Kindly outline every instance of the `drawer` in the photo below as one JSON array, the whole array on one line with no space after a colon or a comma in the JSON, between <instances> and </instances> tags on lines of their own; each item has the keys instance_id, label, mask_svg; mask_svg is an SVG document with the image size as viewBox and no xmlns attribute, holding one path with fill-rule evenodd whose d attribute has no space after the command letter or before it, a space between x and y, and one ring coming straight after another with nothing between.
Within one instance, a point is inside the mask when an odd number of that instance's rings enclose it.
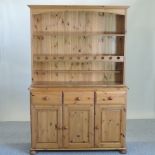
<instances>
[{"instance_id":1,"label":"drawer","mask_svg":"<svg viewBox=\"0 0 155 155\"><path fill-rule=\"evenodd\" d=\"M77 92L67 91L68 92L64 92L64 104L94 104L94 92L90 91Z\"/></svg>"},{"instance_id":2,"label":"drawer","mask_svg":"<svg viewBox=\"0 0 155 155\"><path fill-rule=\"evenodd\" d=\"M31 96L31 100L32 104L62 104L62 93L60 92L42 92L44 93L38 92L34 92L36 93L32 93Z\"/></svg>"},{"instance_id":3,"label":"drawer","mask_svg":"<svg viewBox=\"0 0 155 155\"><path fill-rule=\"evenodd\" d=\"M126 102L126 91L113 91L107 92L103 91L105 92L101 91L97 91L96 94L96 104L110 104L108 103L113 104L125 104Z\"/></svg>"}]
</instances>

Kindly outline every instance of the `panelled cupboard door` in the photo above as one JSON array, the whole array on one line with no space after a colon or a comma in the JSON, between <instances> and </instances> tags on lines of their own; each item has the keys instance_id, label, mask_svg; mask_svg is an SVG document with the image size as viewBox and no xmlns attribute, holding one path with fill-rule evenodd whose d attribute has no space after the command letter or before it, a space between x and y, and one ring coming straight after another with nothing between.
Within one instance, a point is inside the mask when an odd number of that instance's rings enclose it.
<instances>
[{"instance_id":1,"label":"panelled cupboard door","mask_svg":"<svg viewBox=\"0 0 155 155\"><path fill-rule=\"evenodd\" d=\"M109 105L111 106L105 105L96 105L95 108L95 147L112 148L116 148L125 147L125 108L124 106L116 105Z\"/></svg>"},{"instance_id":2,"label":"panelled cupboard door","mask_svg":"<svg viewBox=\"0 0 155 155\"><path fill-rule=\"evenodd\" d=\"M32 133L32 148L35 149L35 148L39 149L58 148L62 147L62 107L60 106L38 106L33 106L31 107L32 111Z\"/></svg>"},{"instance_id":3,"label":"panelled cupboard door","mask_svg":"<svg viewBox=\"0 0 155 155\"><path fill-rule=\"evenodd\" d=\"M94 106L92 105L67 105L63 107L63 142L64 148L89 148L94 147Z\"/></svg>"}]
</instances>

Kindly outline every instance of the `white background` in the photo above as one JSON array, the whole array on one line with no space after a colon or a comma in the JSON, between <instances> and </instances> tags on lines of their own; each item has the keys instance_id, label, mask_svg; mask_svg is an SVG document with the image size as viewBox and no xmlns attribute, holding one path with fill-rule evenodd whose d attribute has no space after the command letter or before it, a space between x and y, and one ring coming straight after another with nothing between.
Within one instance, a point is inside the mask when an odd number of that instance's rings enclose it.
<instances>
[{"instance_id":1,"label":"white background","mask_svg":"<svg viewBox=\"0 0 155 155\"><path fill-rule=\"evenodd\" d=\"M30 117L29 116L29 93L28 88L31 82L31 70L30 43L30 18L29 9L26 5L31 4L62 4L69 5L73 4L100 5L107 5L111 4L124 5L130 5L128 12L128 25L127 42L126 46L127 50L126 82L129 88L128 103L128 112L127 117L132 119L141 118L141 119L148 118L155 118L155 48L155 1L153 0L81 0L37 0L0 0L0 121L28 121Z\"/></svg>"}]
</instances>

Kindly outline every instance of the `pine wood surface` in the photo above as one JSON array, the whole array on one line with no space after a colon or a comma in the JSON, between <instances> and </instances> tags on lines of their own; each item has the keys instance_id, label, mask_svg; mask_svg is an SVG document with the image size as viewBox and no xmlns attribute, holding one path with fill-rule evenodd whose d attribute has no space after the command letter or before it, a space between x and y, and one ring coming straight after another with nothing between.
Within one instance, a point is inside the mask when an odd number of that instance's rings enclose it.
<instances>
[{"instance_id":1,"label":"pine wood surface","mask_svg":"<svg viewBox=\"0 0 155 155\"><path fill-rule=\"evenodd\" d=\"M31 36L32 46L31 50L32 74L32 83L30 87L31 109L31 150L33 154L38 150L119 150L124 153L126 152L125 136L126 130L126 117L127 95L127 87L125 83L125 60L126 18L127 6L72 6L30 5L31 15Z\"/></svg>"},{"instance_id":2,"label":"pine wood surface","mask_svg":"<svg viewBox=\"0 0 155 155\"><path fill-rule=\"evenodd\" d=\"M124 17L121 15L117 15L108 13L104 13L77 11L79 12L70 11L58 12L56 11L54 12L38 14L32 14L32 50L33 54L32 67L32 76L33 82L42 81L96 81L100 81L123 82L122 73L123 75L124 49L123 43L125 34L125 27L122 23L124 22ZM115 70L118 68L119 73Z\"/></svg>"}]
</instances>

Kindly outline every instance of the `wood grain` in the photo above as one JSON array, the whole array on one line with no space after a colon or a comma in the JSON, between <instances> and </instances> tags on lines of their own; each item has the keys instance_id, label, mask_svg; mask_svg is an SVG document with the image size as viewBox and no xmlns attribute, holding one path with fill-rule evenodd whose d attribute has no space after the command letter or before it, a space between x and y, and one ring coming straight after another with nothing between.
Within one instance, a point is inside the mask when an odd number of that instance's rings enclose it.
<instances>
[{"instance_id":1,"label":"wood grain","mask_svg":"<svg viewBox=\"0 0 155 155\"><path fill-rule=\"evenodd\" d=\"M80 6L34 5L30 5L31 13L31 30L32 84L30 88L31 128L31 152L38 150L119 150L126 153L126 145L125 141L126 137L126 118L127 96L127 88L125 84L125 49L126 27L126 18L127 6Z\"/></svg>"},{"instance_id":2,"label":"wood grain","mask_svg":"<svg viewBox=\"0 0 155 155\"><path fill-rule=\"evenodd\" d=\"M33 82L40 81L95 81L118 81L123 82L123 65L118 65L117 61L118 62L124 62L123 54L124 50L123 45L124 35L124 23L124 16L111 13L92 12L76 11L78 12L70 11L65 11L63 12L56 11L52 12L48 12L37 15L36 14L32 15L34 21L32 25L33 35L33 50L32 48L34 58L33 63L33 71L37 68L43 70L51 70L51 72L43 72L40 74L33 72ZM68 72L52 72L52 70L68 70L80 70L74 73ZM100 68L104 70L111 70L111 72L95 72L96 68ZM79 71L85 68L87 70L93 70L93 73L83 72ZM120 74L117 75L112 71L116 69L121 70Z\"/></svg>"}]
</instances>

